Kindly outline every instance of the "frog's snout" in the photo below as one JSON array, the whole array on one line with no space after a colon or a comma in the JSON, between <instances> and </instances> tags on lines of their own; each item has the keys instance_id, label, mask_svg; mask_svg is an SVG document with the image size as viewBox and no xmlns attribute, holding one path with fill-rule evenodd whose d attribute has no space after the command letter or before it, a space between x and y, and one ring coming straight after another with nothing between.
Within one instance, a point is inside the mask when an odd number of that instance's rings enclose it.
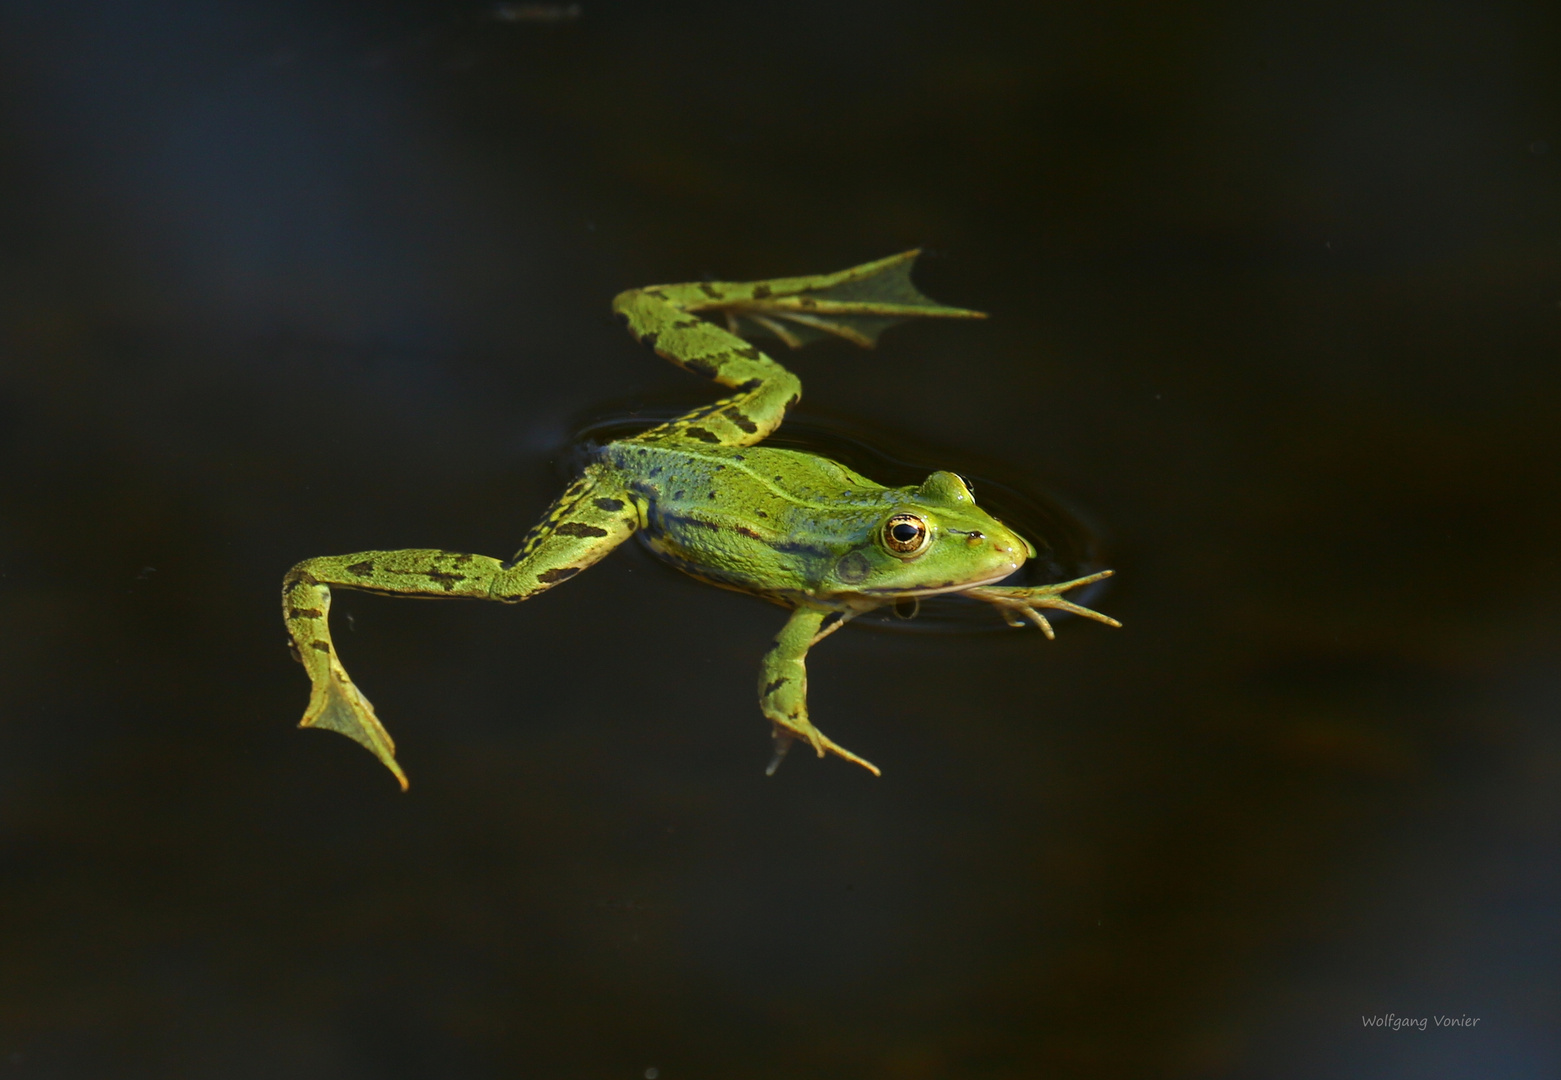
<instances>
[{"instance_id":1,"label":"frog's snout","mask_svg":"<svg viewBox=\"0 0 1561 1080\"><path fill-rule=\"evenodd\" d=\"M1034 555L1034 550L1026 540L1016 534L1005 531L991 538L981 531L972 531L966 534L966 544L973 549L988 545L996 554L1017 554L1021 560Z\"/></svg>"},{"instance_id":2,"label":"frog's snout","mask_svg":"<svg viewBox=\"0 0 1561 1080\"><path fill-rule=\"evenodd\" d=\"M1014 562L1016 567L1036 555L1035 550L1027 539L1005 528L1001 528L989 541L994 553L1010 557ZM981 534L972 534L971 541L976 543Z\"/></svg>"}]
</instances>

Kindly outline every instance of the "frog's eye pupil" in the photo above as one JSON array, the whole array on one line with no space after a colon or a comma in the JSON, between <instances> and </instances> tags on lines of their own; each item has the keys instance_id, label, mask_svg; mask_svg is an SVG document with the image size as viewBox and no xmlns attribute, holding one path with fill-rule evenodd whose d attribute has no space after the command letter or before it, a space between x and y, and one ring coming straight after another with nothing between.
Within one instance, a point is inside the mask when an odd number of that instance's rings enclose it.
<instances>
[{"instance_id":1,"label":"frog's eye pupil","mask_svg":"<svg viewBox=\"0 0 1561 1080\"><path fill-rule=\"evenodd\" d=\"M910 544L917 538L919 531L915 526L908 523L895 524L891 530L895 539L903 544Z\"/></svg>"}]
</instances>

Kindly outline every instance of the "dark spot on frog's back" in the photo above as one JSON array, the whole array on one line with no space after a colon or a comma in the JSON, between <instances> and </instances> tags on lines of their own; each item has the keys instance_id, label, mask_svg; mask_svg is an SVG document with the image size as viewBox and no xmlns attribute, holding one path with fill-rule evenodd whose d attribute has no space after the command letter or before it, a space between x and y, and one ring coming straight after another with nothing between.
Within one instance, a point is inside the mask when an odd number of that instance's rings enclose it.
<instances>
[{"instance_id":1,"label":"dark spot on frog's back","mask_svg":"<svg viewBox=\"0 0 1561 1080\"><path fill-rule=\"evenodd\" d=\"M318 651L329 653L331 649L330 645L322 641L311 642L311 647Z\"/></svg>"},{"instance_id":2,"label":"dark spot on frog's back","mask_svg":"<svg viewBox=\"0 0 1561 1080\"><path fill-rule=\"evenodd\" d=\"M771 287L766 284L760 284L755 286L752 292L752 299L761 299L768 298L772 293Z\"/></svg>"},{"instance_id":3,"label":"dark spot on frog's back","mask_svg":"<svg viewBox=\"0 0 1561 1080\"><path fill-rule=\"evenodd\" d=\"M612 513L617 512L623 509L624 503L618 499L610 498L598 498L594 500L594 505L598 508L606 512Z\"/></svg>"},{"instance_id":4,"label":"dark spot on frog's back","mask_svg":"<svg viewBox=\"0 0 1561 1080\"><path fill-rule=\"evenodd\" d=\"M725 296L721 291L715 288L710 284L706 282L702 282L699 286L700 290L708 297L712 299L721 299Z\"/></svg>"},{"instance_id":5,"label":"dark spot on frog's back","mask_svg":"<svg viewBox=\"0 0 1561 1080\"><path fill-rule=\"evenodd\" d=\"M650 332L640 337L640 343L650 349L654 350L659 339L659 334L655 332Z\"/></svg>"},{"instance_id":6,"label":"dark spot on frog's back","mask_svg":"<svg viewBox=\"0 0 1561 1080\"><path fill-rule=\"evenodd\" d=\"M705 428L692 426L685 429L684 434L689 437L713 444L720 441L719 437Z\"/></svg>"},{"instance_id":7,"label":"dark spot on frog's back","mask_svg":"<svg viewBox=\"0 0 1561 1080\"><path fill-rule=\"evenodd\" d=\"M754 434L758 430L757 426L750 418L740 411L734 410L727 414L732 423L747 434Z\"/></svg>"},{"instance_id":8,"label":"dark spot on frog's back","mask_svg":"<svg viewBox=\"0 0 1561 1080\"><path fill-rule=\"evenodd\" d=\"M707 360L699 358L690 358L683 361L683 368L707 378L714 378L719 370L717 366Z\"/></svg>"},{"instance_id":9,"label":"dark spot on frog's back","mask_svg":"<svg viewBox=\"0 0 1561 1080\"><path fill-rule=\"evenodd\" d=\"M465 580L464 575L435 570L431 570L424 573L427 578L438 583L447 591L452 591L458 582Z\"/></svg>"},{"instance_id":10,"label":"dark spot on frog's back","mask_svg":"<svg viewBox=\"0 0 1561 1080\"><path fill-rule=\"evenodd\" d=\"M374 573L374 564L370 561L365 560L351 565L346 568L348 572L358 576L367 577Z\"/></svg>"},{"instance_id":11,"label":"dark spot on frog's back","mask_svg":"<svg viewBox=\"0 0 1561 1080\"><path fill-rule=\"evenodd\" d=\"M577 522L567 522L558 526L554 531L560 535L583 538L603 537L608 535L607 530L588 524Z\"/></svg>"},{"instance_id":12,"label":"dark spot on frog's back","mask_svg":"<svg viewBox=\"0 0 1561 1080\"><path fill-rule=\"evenodd\" d=\"M840 580L849 584L856 584L866 580L871 570L871 564L867 557L861 551L853 551L840 559L836 566L836 574Z\"/></svg>"},{"instance_id":13,"label":"dark spot on frog's back","mask_svg":"<svg viewBox=\"0 0 1561 1080\"><path fill-rule=\"evenodd\" d=\"M788 677L782 676L766 684L762 692L762 696L768 697L788 681Z\"/></svg>"},{"instance_id":14,"label":"dark spot on frog's back","mask_svg":"<svg viewBox=\"0 0 1561 1080\"><path fill-rule=\"evenodd\" d=\"M741 525L737 525L732 528L739 534L755 540L764 540L763 536L756 531L746 526Z\"/></svg>"},{"instance_id":15,"label":"dark spot on frog's back","mask_svg":"<svg viewBox=\"0 0 1561 1080\"><path fill-rule=\"evenodd\" d=\"M574 567L564 567L547 570L538 575L538 580L547 583L554 583L566 580L580 572L580 568Z\"/></svg>"}]
</instances>

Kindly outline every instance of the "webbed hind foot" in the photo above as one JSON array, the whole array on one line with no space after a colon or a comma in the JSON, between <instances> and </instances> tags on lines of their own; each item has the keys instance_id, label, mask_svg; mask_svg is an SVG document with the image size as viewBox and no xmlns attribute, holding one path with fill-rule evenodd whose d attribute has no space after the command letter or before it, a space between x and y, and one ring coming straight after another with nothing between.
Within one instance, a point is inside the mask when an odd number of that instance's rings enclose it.
<instances>
[{"instance_id":1,"label":"webbed hind foot","mask_svg":"<svg viewBox=\"0 0 1561 1080\"><path fill-rule=\"evenodd\" d=\"M310 672L313 683L310 701L299 727L323 728L345 735L371 751L395 776L403 791L408 789L408 780L395 759L395 744L375 715L371 704L350 679L333 654L328 672L321 678L316 678L314 670Z\"/></svg>"}]
</instances>

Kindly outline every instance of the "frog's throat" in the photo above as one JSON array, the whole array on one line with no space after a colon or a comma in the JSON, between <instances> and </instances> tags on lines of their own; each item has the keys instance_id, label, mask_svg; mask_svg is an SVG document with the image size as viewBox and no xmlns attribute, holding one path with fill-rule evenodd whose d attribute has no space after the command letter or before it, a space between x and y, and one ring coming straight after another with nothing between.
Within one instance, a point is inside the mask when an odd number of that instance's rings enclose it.
<instances>
[{"instance_id":1,"label":"frog's throat","mask_svg":"<svg viewBox=\"0 0 1561 1080\"><path fill-rule=\"evenodd\" d=\"M854 591L862 594L885 598L906 597L922 597L940 594L963 592L967 590L996 584L1011 576L1020 568L1016 566L990 578L941 585L916 588L860 588Z\"/></svg>"}]
</instances>

